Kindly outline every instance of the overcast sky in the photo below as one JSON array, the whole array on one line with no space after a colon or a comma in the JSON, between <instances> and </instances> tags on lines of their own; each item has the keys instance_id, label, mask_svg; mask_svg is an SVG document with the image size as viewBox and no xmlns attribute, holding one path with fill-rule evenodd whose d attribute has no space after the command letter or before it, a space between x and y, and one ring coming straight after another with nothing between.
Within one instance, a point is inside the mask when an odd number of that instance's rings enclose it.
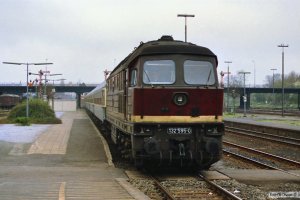
<instances>
[{"instance_id":1,"label":"overcast sky","mask_svg":"<svg viewBox=\"0 0 300 200\"><path fill-rule=\"evenodd\" d=\"M101 83L104 79L103 71L106 69L111 70L137 46L141 41L145 42L158 39L163 35L171 35L177 40L184 40L184 18L178 18L176 14L194 14L195 18L188 18L188 41L198 45L210 48L218 57L219 62L218 71L227 71L227 65L224 61L231 61L230 70L233 75L242 70L251 72L248 79L247 83L253 85L254 79L254 65L256 70L256 84L263 84L266 76L272 74L271 68L277 68L277 73L281 73L281 55L282 49L276 46L283 43L290 45L285 50L285 74L294 71L300 74L300 0L225 0L221 1L207 0L55 0L0 0L0 82L26 82L26 67L2 64L2 62L54 62L47 69L52 73L62 73L63 76L53 78L65 78L67 82ZM45 67L37 66L30 66L30 71L36 73L41 67L44 71Z\"/></svg>"}]
</instances>

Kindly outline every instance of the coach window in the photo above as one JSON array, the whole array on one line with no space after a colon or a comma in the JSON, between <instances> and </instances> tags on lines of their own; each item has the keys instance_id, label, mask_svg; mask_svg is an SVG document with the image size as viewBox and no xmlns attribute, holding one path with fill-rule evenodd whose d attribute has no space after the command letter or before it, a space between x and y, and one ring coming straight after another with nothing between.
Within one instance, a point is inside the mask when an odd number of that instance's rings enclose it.
<instances>
[{"instance_id":1,"label":"coach window","mask_svg":"<svg viewBox=\"0 0 300 200\"><path fill-rule=\"evenodd\" d=\"M115 77L116 76L112 77L112 92L114 92L115 86Z\"/></svg>"},{"instance_id":2,"label":"coach window","mask_svg":"<svg viewBox=\"0 0 300 200\"><path fill-rule=\"evenodd\" d=\"M215 84L215 79L214 68L211 62L205 61L200 61L186 60L184 63L184 81L188 84L207 85L211 85Z\"/></svg>"},{"instance_id":3,"label":"coach window","mask_svg":"<svg viewBox=\"0 0 300 200\"><path fill-rule=\"evenodd\" d=\"M172 60L150 60L152 61L147 61L144 63L143 74L143 82L146 84L173 84L175 81L175 62Z\"/></svg>"},{"instance_id":4,"label":"coach window","mask_svg":"<svg viewBox=\"0 0 300 200\"><path fill-rule=\"evenodd\" d=\"M135 86L137 83L137 71L138 70L135 69L131 70L131 73L130 86Z\"/></svg>"}]
</instances>

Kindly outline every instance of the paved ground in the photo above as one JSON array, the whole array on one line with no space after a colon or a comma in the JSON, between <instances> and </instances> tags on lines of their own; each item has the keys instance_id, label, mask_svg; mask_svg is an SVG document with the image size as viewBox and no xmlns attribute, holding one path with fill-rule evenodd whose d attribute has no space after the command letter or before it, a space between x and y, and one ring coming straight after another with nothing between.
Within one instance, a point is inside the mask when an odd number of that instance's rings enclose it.
<instances>
[{"instance_id":1,"label":"paved ground","mask_svg":"<svg viewBox=\"0 0 300 200\"><path fill-rule=\"evenodd\" d=\"M253 115L248 114L247 117L225 117L224 120L229 121L235 122L252 124L257 125L269 126L278 128L295 130L300 132L300 126L297 126L284 123L280 122L281 121L299 122L300 121L300 117L294 116L284 116L284 117L277 115L261 115L257 114Z\"/></svg>"},{"instance_id":2,"label":"paved ground","mask_svg":"<svg viewBox=\"0 0 300 200\"><path fill-rule=\"evenodd\" d=\"M73 199L89 200L104 199L142 199L147 198L126 184L124 172L115 168L109 163L100 138L96 130L84 111L78 111L76 112L67 112L62 118L63 124L59 125L51 125L31 143L21 143L0 141L0 200L14 200L19 199L26 200L41 199L45 200L52 199L58 200Z\"/></svg>"}]
</instances>

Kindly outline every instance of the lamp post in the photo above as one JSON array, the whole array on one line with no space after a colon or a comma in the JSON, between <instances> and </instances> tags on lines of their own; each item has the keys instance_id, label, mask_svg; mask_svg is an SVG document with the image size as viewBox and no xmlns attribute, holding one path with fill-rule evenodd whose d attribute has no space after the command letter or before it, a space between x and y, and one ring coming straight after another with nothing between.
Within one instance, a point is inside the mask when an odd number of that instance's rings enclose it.
<instances>
[{"instance_id":1,"label":"lamp post","mask_svg":"<svg viewBox=\"0 0 300 200\"><path fill-rule=\"evenodd\" d=\"M229 68L229 64L233 62L231 61L225 61L223 62L228 64L227 70L227 74L226 72L227 76L227 113L229 110L229 77L230 73Z\"/></svg>"},{"instance_id":2,"label":"lamp post","mask_svg":"<svg viewBox=\"0 0 300 200\"><path fill-rule=\"evenodd\" d=\"M282 44L277 46L282 48L282 117L284 117L284 48L289 46L287 45Z\"/></svg>"},{"instance_id":3,"label":"lamp post","mask_svg":"<svg viewBox=\"0 0 300 200\"><path fill-rule=\"evenodd\" d=\"M195 17L195 15L189 14L178 14L177 17L184 17L185 19L185 42L187 42L187 17Z\"/></svg>"},{"instance_id":4,"label":"lamp post","mask_svg":"<svg viewBox=\"0 0 300 200\"><path fill-rule=\"evenodd\" d=\"M45 75L45 84L44 91L45 89L44 93L47 97L47 91L46 86L47 88L47 83L48 79L46 77L46 72ZM50 74L50 70L49 72L48 70L49 76L54 76L61 75L63 74Z\"/></svg>"},{"instance_id":5,"label":"lamp post","mask_svg":"<svg viewBox=\"0 0 300 200\"><path fill-rule=\"evenodd\" d=\"M239 74L243 74L244 78L244 94L243 98L244 106L244 117L246 117L246 104L247 100L246 91L245 76L246 74L250 74L250 72L239 72Z\"/></svg>"},{"instance_id":6,"label":"lamp post","mask_svg":"<svg viewBox=\"0 0 300 200\"><path fill-rule=\"evenodd\" d=\"M29 115L29 104L28 89L28 69L29 65L41 65L54 64L52 63L25 63L9 62L3 62L3 64L21 65L26 65L26 116L28 119Z\"/></svg>"},{"instance_id":7,"label":"lamp post","mask_svg":"<svg viewBox=\"0 0 300 200\"><path fill-rule=\"evenodd\" d=\"M46 71L42 71L44 75L45 79L44 91L44 95L47 96L47 83L48 79L47 78L47 73L49 77L50 76L63 75L61 74L50 74L50 70L49 72L46 68Z\"/></svg>"},{"instance_id":8,"label":"lamp post","mask_svg":"<svg viewBox=\"0 0 300 200\"><path fill-rule=\"evenodd\" d=\"M52 110L54 110L54 96L55 92L54 81L62 81L67 80L63 78L61 79L54 79L49 81L53 81L53 86L51 94L52 98ZM63 75L61 74L56 74L59 75Z\"/></svg>"}]
</instances>

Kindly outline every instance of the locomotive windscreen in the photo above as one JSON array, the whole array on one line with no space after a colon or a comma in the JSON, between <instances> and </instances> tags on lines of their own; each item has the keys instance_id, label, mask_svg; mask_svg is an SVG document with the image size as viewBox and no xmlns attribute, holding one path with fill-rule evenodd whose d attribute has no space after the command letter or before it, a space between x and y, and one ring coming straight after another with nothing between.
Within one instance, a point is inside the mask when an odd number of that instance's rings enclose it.
<instances>
[{"instance_id":1,"label":"locomotive windscreen","mask_svg":"<svg viewBox=\"0 0 300 200\"><path fill-rule=\"evenodd\" d=\"M214 71L212 63L205 61L200 61L186 60L184 63L184 81L188 84L210 85L216 84L215 83L215 78Z\"/></svg>"},{"instance_id":2,"label":"locomotive windscreen","mask_svg":"<svg viewBox=\"0 0 300 200\"><path fill-rule=\"evenodd\" d=\"M171 60L154 60L150 61L146 61L144 64L143 78L143 82L147 84L173 84L175 81L175 62Z\"/></svg>"}]
</instances>

